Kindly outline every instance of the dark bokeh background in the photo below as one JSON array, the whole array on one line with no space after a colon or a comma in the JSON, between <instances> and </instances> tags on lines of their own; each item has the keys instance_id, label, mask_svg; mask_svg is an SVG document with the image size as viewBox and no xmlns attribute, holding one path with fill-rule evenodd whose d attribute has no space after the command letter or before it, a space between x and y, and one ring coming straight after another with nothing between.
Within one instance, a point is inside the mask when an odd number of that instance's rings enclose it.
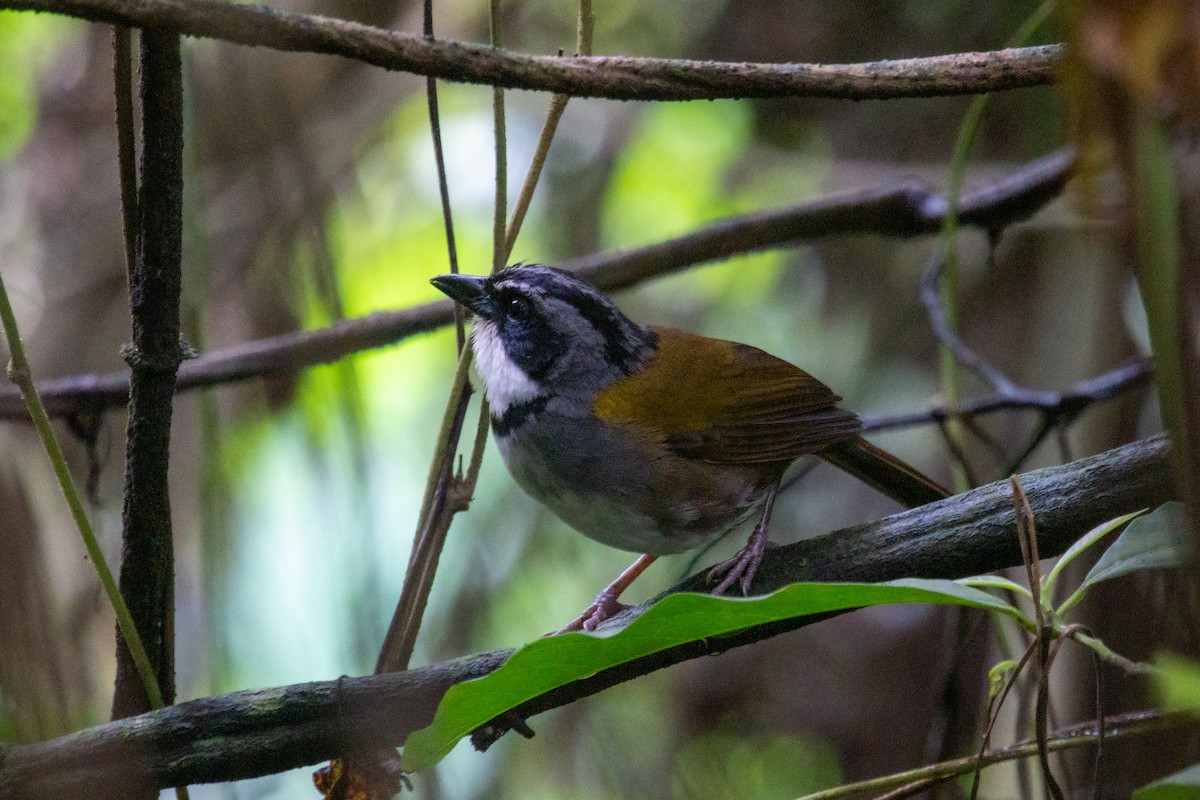
<instances>
[{"instance_id":1,"label":"dark bokeh background","mask_svg":"<svg viewBox=\"0 0 1200 800\"><path fill-rule=\"evenodd\" d=\"M369 672L402 577L427 465L453 366L453 338L445 331L327 368L180 397L174 439L179 697ZM915 766L976 745L987 668L1015 645L979 613L890 607L847 616L718 658L687 664L533 720L538 736L477 755L462 747L417 789L429 797L695 797L734 791L745 797L790 797L839 781ZM190 40L185 45L187 103L185 329L202 351L435 297L426 278L447 269L421 80L339 60ZM968 98L855 103L807 100L665 104L571 101L515 258L544 262L658 241L731 213L785 205L832 191L915 175L942 186ZM0 57L21 76L1 101L0 262L39 377L117 370L128 333L107 27L0 13ZM696 269L620 296L633 317L750 342L805 366L864 414L910 411L938 401L936 346L917 300L916 283L937 242L851 235ZM30 428L4 422L0 437L0 728L5 740L47 738L105 718L112 682L113 621ZM1017 381L1058 389L1122 363L1145 348L1128 269L1110 239L1108 195L1085 212L1075 189L995 242L976 230L961 234L961 321L967 339ZM689 2L646 0L597 7L596 52L734 60L847 62L1002 47L1037 4ZM473 509L455 523L415 663L527 641L567 621L630 559L569 531L514 488L492 450ZM490 257L492 174L490 89L443 85L441 110L463 270L483 272ZM996 95L986 113L968 176L985 182L1065 142L1063 112L1052 88ZM1083 614L1099 636L1131 657L1147 657L1168 638L1185 647L1195 632L1151 624L1178 595L1155 577L1106 585ZM772 535L787 541L889 513L894 505L821 466L780 499ZM1031 468L1103 449L1157 429L1157 414L1143 391L1097 408L1033 455ZM68 443L78 477L99 468L91 512L110 558L118 553L123 414L108 413L94 448ZM505 45L531 53L573 50L575 19L567 4L538 1L505 6ZM510 187L519 187L548 98L509 92ZM414 3L325 2L301 9L410 31L421 27ZM1065 724L1092 715L1090 665L1067 659L1056 670L1056 718ZM878 442L949 482L948 454L935 428L883 435ZM1167 751L1112 753L1113 796L1167 770ZM297 797L308 791L305 772L194 792L193 797ZM484 41L483 4L437 3L439 35ZM1012 453L1036 421L1017 413L989 418L984 427ZM632 592L643 598L682 575L689 557L663 561ZM1140 683L1109 676L1107 711L1145 702ZM1000 478L1001 460L979 445L969 453L978 479ZM984 793L1012 797L1015 772L996 769ZM738 545L730 540L702 557L713 561ZM1080 792L1089 779L1079 761L1072 786Z\"/></svg>"}]
</instances>

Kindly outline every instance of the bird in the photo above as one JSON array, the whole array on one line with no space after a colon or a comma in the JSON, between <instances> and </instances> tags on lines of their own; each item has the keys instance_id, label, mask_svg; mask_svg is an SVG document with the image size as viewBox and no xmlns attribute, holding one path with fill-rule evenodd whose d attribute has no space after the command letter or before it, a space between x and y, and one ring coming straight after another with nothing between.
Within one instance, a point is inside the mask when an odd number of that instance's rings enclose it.
<instances>
[{"instance_id":1,"label":"bird","mask_svg":"<svg viewBox=\"0 0 1200 800\"><path fill-rule=\"evenodd\" d=\"M670 328L642 325L630 319L603 293L573 273L541 264L518 263L485 276L456 273L432 277L431 283L472 314L471 348L490 409L491 427L501 456L516 483L573 529L603 544L642 554L562 631L591 630L624 607L618 597L658 556L688 551L715 540L758 512L759 518L745 546L732 558L709 571L714 594L724 594L736 583L746 595L768 545L768 521L784 473L801 455L816 455L910 508L949 497L947 489L862 437L863 424L856 414L838 406L841 398L809 373L756 347Z\"/></svg>"}]
</instances>

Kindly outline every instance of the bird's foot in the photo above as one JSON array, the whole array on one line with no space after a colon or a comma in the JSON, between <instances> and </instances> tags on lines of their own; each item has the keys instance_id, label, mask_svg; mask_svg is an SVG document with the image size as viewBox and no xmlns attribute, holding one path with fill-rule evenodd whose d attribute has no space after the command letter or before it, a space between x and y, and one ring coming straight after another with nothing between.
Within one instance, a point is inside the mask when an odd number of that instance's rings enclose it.
<instances>
[{"instance_id":1,"label":"bird's foot","mask_svg":"<svg viewBox=\"0 0 1200 800\"><path fill-rule=\"evenodd\" d=\"M554 635L575 631L593 631L602 623L612 616L628 608L626 604L620 603L617 599L617 595L611 592L611 586L598 595L592 604L587 607L576 619L553 634Z\"/></svg>"},{"instance_id":2,"label":"bird's foot","mask_svg":"<svg viewBox=\"0 0 1200 800\"><path fill-rule=\"evenodd\" d=\"M764 528L757 526L744 547L730 559L711 568L709 574L709 581L720 578L720 582L712 589L711 594L715 596L724 595L729 588L736 584L740 585L743 596L747 596L752 581L758 569L766 549L778 546L767 538Z\"/></svg>"},{"instance_id":3,"label":"bird's foot","mask_svg":"<svg viewBox=\"0 0 1200 800\"><path fill-rule=\"evenodd\" d=\"M595 630L602 622L629 606L617 602L620 596L638 576L656 560L658 556L651 554L643 554L596 597L595 601L577 618L569 624L555 633L563 633L582 630L589 631Z\"/></svg>"}]
</instances>

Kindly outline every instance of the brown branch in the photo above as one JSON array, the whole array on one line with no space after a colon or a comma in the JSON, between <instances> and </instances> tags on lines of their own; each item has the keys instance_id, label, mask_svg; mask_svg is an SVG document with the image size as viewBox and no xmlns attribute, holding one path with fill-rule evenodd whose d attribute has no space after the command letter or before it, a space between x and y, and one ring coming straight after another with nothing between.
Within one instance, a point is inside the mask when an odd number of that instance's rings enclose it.
<instances>
[{"instance_id":1,"label":"brown branch","mask_svg":"<svg viewBox=\"0 0 1200 800\"><path fill-rule=\"evenodd\" d=\"M512 653L506 649L403 672L237 693L193 701L34 745L0 747L0 797L13 800L63 796L113 797L133 786L167 787L178 784L234 780L274 773L337 756L351 747L394 747L429 721L441 696L454 683L491 673ZM765 592L798 580L876 581L902 577L956 578L1021 564L1007 482L999 482L917 510L768 551L753 586L755 592ZM1170 498L1169 448L1163 435L1059 467L1022 475L1022 484L1038 519L1039 552L1047 557L1060 553L1082 533L1099 522ZM822 617L803 617L748 629L724 638L693 642L621 665L551 692L519 707L511 718L517 721L679 662L749 644L817 621ZM647 608L646 603L607 622L622 625ZM701 573L670 591L701 587L706 577Z\"/></svg>"},{"instance_id":2,"label":"brown branch","mask_svg":"<svg viewBox=\"0 0 1200 800\"><path fill-rule=\"evenodd\" d=\"M380 67L451 81L623 100L670 100L802 96L861 100L983 93L1051 84L1063 49L1056 45L855 64L750 64L644 58L535 56L492 49L484 45L435 40L337 19L214 0L0 0L0 8L57 13L94 21L148 29L165 29L183 34L281 50L336 55Z\"/></svg>"},{"instance_id":3,"label":"brown branch","mask_svg":"<svg viewBox=\"0 0 1200 800\"><path fill-rule=\"evenodd\" d=\"M183 119L180 38L172 33L141 33L142 167L138 194L136 259L130 277L130 308L132 320L132 343L127 354L130 371L120 588L151 662L163 700L169 704L174 700L174 561L168 475L172 412L177 370L182 359L179 310L181 289ZM139 713L153 707L123 636L118 628L116 681L112 712L115 719Z\"/></svg>"},{"instance_id":4,"label":"brown branch","mask_svg":"<svg viewBox=\"0 0 1200 800\"><path fill-rule=\"evenodd\" d=\"M727 218L700 230L650 246L575 259L560 265L579 272L608 292L722 258L837 235L870 233L884 236L913 237L938 232L947 206L946 197L920 181L901 181L840 193L788 207ZM413 335L436 329L452 321L452 302L442 301L404 310L379 312L315 330L280 335L211 352L181 365L177 387L180 391L208 387L328 363L361 351L393 344ZM1028 217L1059 193L1071 173L1074 156L1068 148L1036 160L1000 180L978 187L960 199L960 222L997 230ZM127 402L129 382L123 373L83 375L41 381L37 386L50 415L56 417L98 412ZM27 411L17 390L0 386L0 419L27 419Z\"/></svg>"}]
</instances>

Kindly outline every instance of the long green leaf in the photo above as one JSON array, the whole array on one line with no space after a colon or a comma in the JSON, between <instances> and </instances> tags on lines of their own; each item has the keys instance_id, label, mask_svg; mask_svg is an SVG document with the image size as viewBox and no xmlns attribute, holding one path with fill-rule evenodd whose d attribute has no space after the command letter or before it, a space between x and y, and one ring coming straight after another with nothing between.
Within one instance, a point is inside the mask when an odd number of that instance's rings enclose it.
<instances>
[{"instance_id":1,"label":"long green leaf","mask_svg":"<svg viewBox=\"0 0 1200 800\"><path fill-rule=\"evenodd\" d=\"M1132 796L1133 800L1194 800L1200 796L1200 763L1190 767L1135 790Z\"/></svg>"},{"instance_id":2,"label":"long green leaf","mask_svg":"<svg viewBox=\"0 0 1200 800\"><path fill-rule=\"evenodd\" d=\"M1062 554L1044 582L1043 595L1049 597L1060 574L1075 558L1114 530L1145 512L1143 509L1110 520L1097 526L1075 542Z\"/></svg>"},{"instance_id":3,"label":"long green leaf","mask_svg":"<svg viewBox=\"0 0 1200 800\"><path fill-rule=\"evenodd\" d=\"M757 625L801 616L884 604L907 603L953 604L985 609L1012 616L1019 614L1011 605L984 592L949 581L907 579L884 584L829 583L797 583L760 598L740 599L697 594L673 594L652 607L627 627L610 631L565 634L538 640L519 650L499 669L487 677L455 685L445 695L430 726L409 736L404 753L405 770L415 772L427 769L444 757L463 736L511 708L553 689L624 663L692 641L723 636Z\"/></svg>"},{"instance_id":4,"label":"long green leaf","mask_svg":"<svg viewBox=\"0 0 1200 800\"><path fill-rule=\"evenodd\" d=\"M1183 503L1172 501L1162 505L1152 513L1133 520L1093 567L1076 591L1061 604L1056 613L1062 617L1082 599L1088 589L1096 584L1137 570L1180 567L1188 562L1190 550L1189 525Z\"/></svg>"}]
</instances>

